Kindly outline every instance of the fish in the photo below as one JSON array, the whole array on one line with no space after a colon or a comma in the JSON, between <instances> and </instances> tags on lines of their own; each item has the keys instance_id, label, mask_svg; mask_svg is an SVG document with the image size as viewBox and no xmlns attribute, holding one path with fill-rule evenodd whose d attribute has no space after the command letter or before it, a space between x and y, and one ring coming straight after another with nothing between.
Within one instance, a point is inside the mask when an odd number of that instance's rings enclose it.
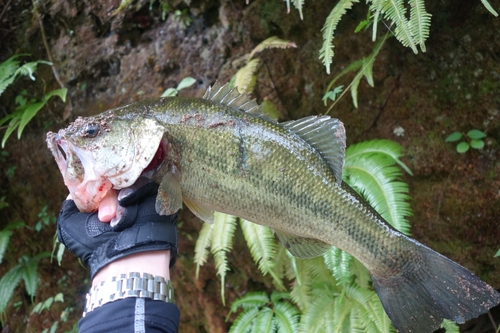
<instances>
[{"instance_id":1,"label":"fish","mask_svg":"<svg viewBox=\"0 0 500 333\"><path fill-rule=\"evenodd\" d=\"M340 120L326 116L310 116L298 120L279 122L264 115L257 102L227 85L216 83L201 98L169 97L143 100L89 117L79 117L65 129L47 133L47 144L79 209L84 212L94 212L108 191L129 188L140 177L146 177L160 184L155 208L159 214L167 215L175 213L185 205L204 222L213 223L214 211L230 214L273 229L279 239L293 256L300 258L317 257L335 246L353 255L369 270L376 291L386 312L396 329L403 333L417 332L424 333L438 329L444 318L462 323L483 313L500 303L500 293L462 266L393 228L359 195L342 180L346 140L345 128Z\"/></svg>"}]
</instances>

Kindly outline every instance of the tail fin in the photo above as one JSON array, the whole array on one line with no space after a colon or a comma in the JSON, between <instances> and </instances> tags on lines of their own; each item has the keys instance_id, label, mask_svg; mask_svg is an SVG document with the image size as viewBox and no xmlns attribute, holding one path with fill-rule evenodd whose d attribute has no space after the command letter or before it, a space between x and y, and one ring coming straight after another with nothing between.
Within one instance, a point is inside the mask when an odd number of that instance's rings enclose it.
<instances>
[{"instance_id":1,"label":"tail fin","mask_svg":"<svg viewBox=\"0 0 500 333\"><path fill-rule=\"evenodd\" d=\"M387 278L372 276L375 288L385 310L396 329L401 333L430 333L438 329L444 319L452 320L458 323L463 323L468 320L476 317L500 303L500 294L494 289L465 268L425 246L418 244L422 261L417 269L400 275Z\"/></svg>"}]
</instances>

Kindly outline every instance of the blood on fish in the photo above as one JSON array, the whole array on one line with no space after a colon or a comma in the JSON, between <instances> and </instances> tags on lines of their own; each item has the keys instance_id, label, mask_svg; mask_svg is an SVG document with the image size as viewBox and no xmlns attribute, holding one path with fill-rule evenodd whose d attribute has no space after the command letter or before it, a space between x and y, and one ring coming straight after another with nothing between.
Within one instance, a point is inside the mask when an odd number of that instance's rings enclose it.
<instances>
[{"instance_id":1,"label":"blood on fish","mask_svg":"<svg viewBox=\"0 0 500 333\"><path fill-rule=\"evenodd\" d=\"M148 166L142 171L145 172L155 169L158 165L160 165L163 160L165 157L165 149L163 140L161 140L158 148L155 154L155 155Z\"/></svg>"}]
</instances>

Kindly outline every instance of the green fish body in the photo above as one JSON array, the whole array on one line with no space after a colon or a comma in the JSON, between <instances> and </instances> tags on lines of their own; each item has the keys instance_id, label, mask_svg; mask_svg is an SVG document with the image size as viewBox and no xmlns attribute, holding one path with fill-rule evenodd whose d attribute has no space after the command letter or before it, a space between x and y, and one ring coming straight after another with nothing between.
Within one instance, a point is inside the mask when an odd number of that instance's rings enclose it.
<instances>
[{"instance_id":1,"label":"green fish body","mask_svg":"<svg viewBox=\"0 0 500 333\"><path fill-rule=\"evenodd\" d=\"M109 188L119 189L129 186L142 174L151 177L160 184L156 210L162 214L175 214L182 206L182 202L204 221L211 223L214 211L231 214L259 224L271 227L288 250L298 258L310 258L320 255L333 246L346 251L363 263L371 273L376 290L389 317L400 332L434 332L445 318L462 323L487 311L500 302L500 294L463 267L395 230L341 179L345 146L345 131L341 122L326 116L314 116L294 121L279 123L264 116L256 103L226 86L216 85L201 98L167 98L147 100L109 111L97 116L78 120L65 130L48 134L47 140L69 189L82 198L77 204L82 211L95 210L100 199Z\"/></svg>"}]
</instances>

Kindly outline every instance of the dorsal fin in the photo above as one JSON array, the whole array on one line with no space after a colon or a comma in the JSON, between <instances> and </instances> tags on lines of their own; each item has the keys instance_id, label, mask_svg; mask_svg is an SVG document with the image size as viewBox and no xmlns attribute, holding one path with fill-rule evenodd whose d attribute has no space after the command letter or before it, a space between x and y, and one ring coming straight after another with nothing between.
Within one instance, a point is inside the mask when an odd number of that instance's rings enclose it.
<instances>
[{"instance_id":1,"label":"dorsal fin","mask_svg":"<svg viewBox=\"0 0 500 333\"><path fill-rule=\"evenodd\" d=\"M326 161L333 173L339 185L342 183L342 171L344 164L344 159L346 143L346 138L345 129L342 122L337 119L326 116L310 116L294 121L287 121L279 124L295 133L315 149Z\"/></svg>"},{"instance_id":2,"label":"dorsal fin","mask_svg":"<svg viewBox=\"0 0 500 333\"><path fill-rule=\"evenodd\" d=\"M238 91L237 87L231 88L228 82L222 86L217 80L213 86L209 87L205 93L202 98L208 100L228 106L232 107L236 109L276 123L276 120L270 118L266 115L263 112L260 105L256 101L256 99L249 99L245 93L241 94Z\"/></svg>"}]
</instances>

